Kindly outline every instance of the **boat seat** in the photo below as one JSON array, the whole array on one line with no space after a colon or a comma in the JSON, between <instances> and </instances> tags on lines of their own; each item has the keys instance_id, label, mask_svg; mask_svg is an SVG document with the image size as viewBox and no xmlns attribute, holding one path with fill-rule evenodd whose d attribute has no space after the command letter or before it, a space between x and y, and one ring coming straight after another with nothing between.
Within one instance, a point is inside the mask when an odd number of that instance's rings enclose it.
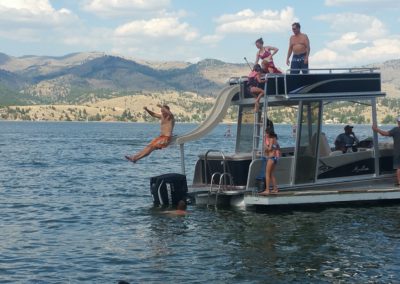
<instances>
[{"instance_id":1,"label":"boat seat","mask_svg":"<svg viewBox=\"0 0 400 284\"><path fill-rule=\"evenodd\" d=\"M336 151L332 151L329 155L330 156L334 156L343 155L343 152L340 150L334 150Z\"/></svg>"},{"instance_id":2,"label":"boat seat","mask_svg":"<svg viewBox=\"0 0 400 284\"><path fill-rule=\"evenodd\" d=\"M332 152L327 139L325 133L321 132L319 144L319 156L322 157L329 156L331 153Z\"/></svg>"}]
</instances>

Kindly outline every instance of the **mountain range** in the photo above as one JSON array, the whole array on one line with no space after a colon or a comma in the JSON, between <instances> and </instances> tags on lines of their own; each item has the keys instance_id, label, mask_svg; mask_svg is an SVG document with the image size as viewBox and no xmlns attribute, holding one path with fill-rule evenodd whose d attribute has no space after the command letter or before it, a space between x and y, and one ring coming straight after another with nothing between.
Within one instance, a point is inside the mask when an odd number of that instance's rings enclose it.
<instances>
[{"instance_id":1,"label":"mountain range","mask_svg":"<svg viewBox=\"0 0 400 284\"><path fill-rule=\"evenodd\" d=\"M131 95L163 91L167 90L183 92L192 92L206 96L215 96L230 77L247 75L249 71L249 66L245 64L226 63L215 59L206 59L197 63L179 62L154 62L109 55L99 52L89 52L87 53L74 53L59 57L29 55L20 57L15 57L0 53L0 105L66 104L81 104L89 101ZM400 98L400 59L367 66L381 68L383 88L390 97Z\"/></svg>"},{"instance_id":2,"label":"mountain range","mask_svg":"<svg viewBox=\"0 0 400 284\"><path fill-rule=\"evenodd\" d=\"M235 76L247 74L249 70L247 65L225 63L219 60L207 59L194 64L183 62L152 62L128 59L122 57L107 55L97 52L89 53L75 53L60 57L36 56L13 57L0 53L0 105L7 105L12 104L17 105L34 104L81 103L94 98L109 98L129 94L167 90L196 92L201 95L214 96L231 75Z\"/></svg>"}]
</instances>

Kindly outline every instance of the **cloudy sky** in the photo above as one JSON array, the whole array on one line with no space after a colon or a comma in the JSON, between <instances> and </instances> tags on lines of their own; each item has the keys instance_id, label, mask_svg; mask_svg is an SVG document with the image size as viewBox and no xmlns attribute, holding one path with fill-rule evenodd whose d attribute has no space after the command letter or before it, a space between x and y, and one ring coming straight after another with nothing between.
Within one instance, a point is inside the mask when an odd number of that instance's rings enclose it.
<instances>
[{"instance_id":1,"label":"cloudy sky","mask_svg":"<svg viewBox=\"0 0 400 284\"><path fill-rule=\"evenodd\" d=\"M298 21L302 24L302 31L309 36L311 43L310 67L343 67L354 66L400 58L400 0L282 0L278 1L202 0L0 0L0 51L12 56L33 55L46 55L61 56L69 53L87 51L98 51L127 57L158 61L175 60L195 62L207 58L213 58L235 63L243 63L246 56L253 63L256 51L253 41L262 36L265 44L278 47L279 51L275 58L275 64L284 69L292 22Z\"/></svg>"}]
</instances>

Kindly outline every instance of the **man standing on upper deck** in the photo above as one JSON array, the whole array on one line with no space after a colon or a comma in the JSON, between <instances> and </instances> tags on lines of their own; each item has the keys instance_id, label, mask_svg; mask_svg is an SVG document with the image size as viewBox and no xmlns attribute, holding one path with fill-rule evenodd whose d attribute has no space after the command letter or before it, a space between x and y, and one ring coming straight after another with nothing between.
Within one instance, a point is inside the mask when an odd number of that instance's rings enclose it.
<instances>
[{"instance_id":1,"label":"man standing on upper deck","mask_svg":"<svg viewBox=\"0 0 400 284\"><path fill-rule=\"evenodd\" d=\"M307 34L301 33L300 29L301 27L299 23L296 22L292 24L292 30L294 34L290 38L288 51L287 58L287 65L290 66L291 74L299 74L301 69L303 74L308 74L308 62L310 51L310 44ZM291 63L290 62L290 58L293 52Z\"/></svg>"}]
</instances>

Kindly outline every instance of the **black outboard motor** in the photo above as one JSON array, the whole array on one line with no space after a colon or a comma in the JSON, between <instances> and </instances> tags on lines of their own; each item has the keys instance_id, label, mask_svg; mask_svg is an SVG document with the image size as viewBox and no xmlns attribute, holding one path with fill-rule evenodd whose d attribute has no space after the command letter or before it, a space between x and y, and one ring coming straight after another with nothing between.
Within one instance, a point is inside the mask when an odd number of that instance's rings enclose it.
<instances>
[{"instance_id":1,"label":"black outboard motor","mask_svg":"<svg viewBox=\"0 0 400 284\"><path fill-rule=\"evenodd\" d=\"M154 206L176 206L180 200L186 201L188 191L186 177L185 175L172 173L162 175L153 177L150 178L150 188L153 199Z\"/></svg>"}]
</instances>

